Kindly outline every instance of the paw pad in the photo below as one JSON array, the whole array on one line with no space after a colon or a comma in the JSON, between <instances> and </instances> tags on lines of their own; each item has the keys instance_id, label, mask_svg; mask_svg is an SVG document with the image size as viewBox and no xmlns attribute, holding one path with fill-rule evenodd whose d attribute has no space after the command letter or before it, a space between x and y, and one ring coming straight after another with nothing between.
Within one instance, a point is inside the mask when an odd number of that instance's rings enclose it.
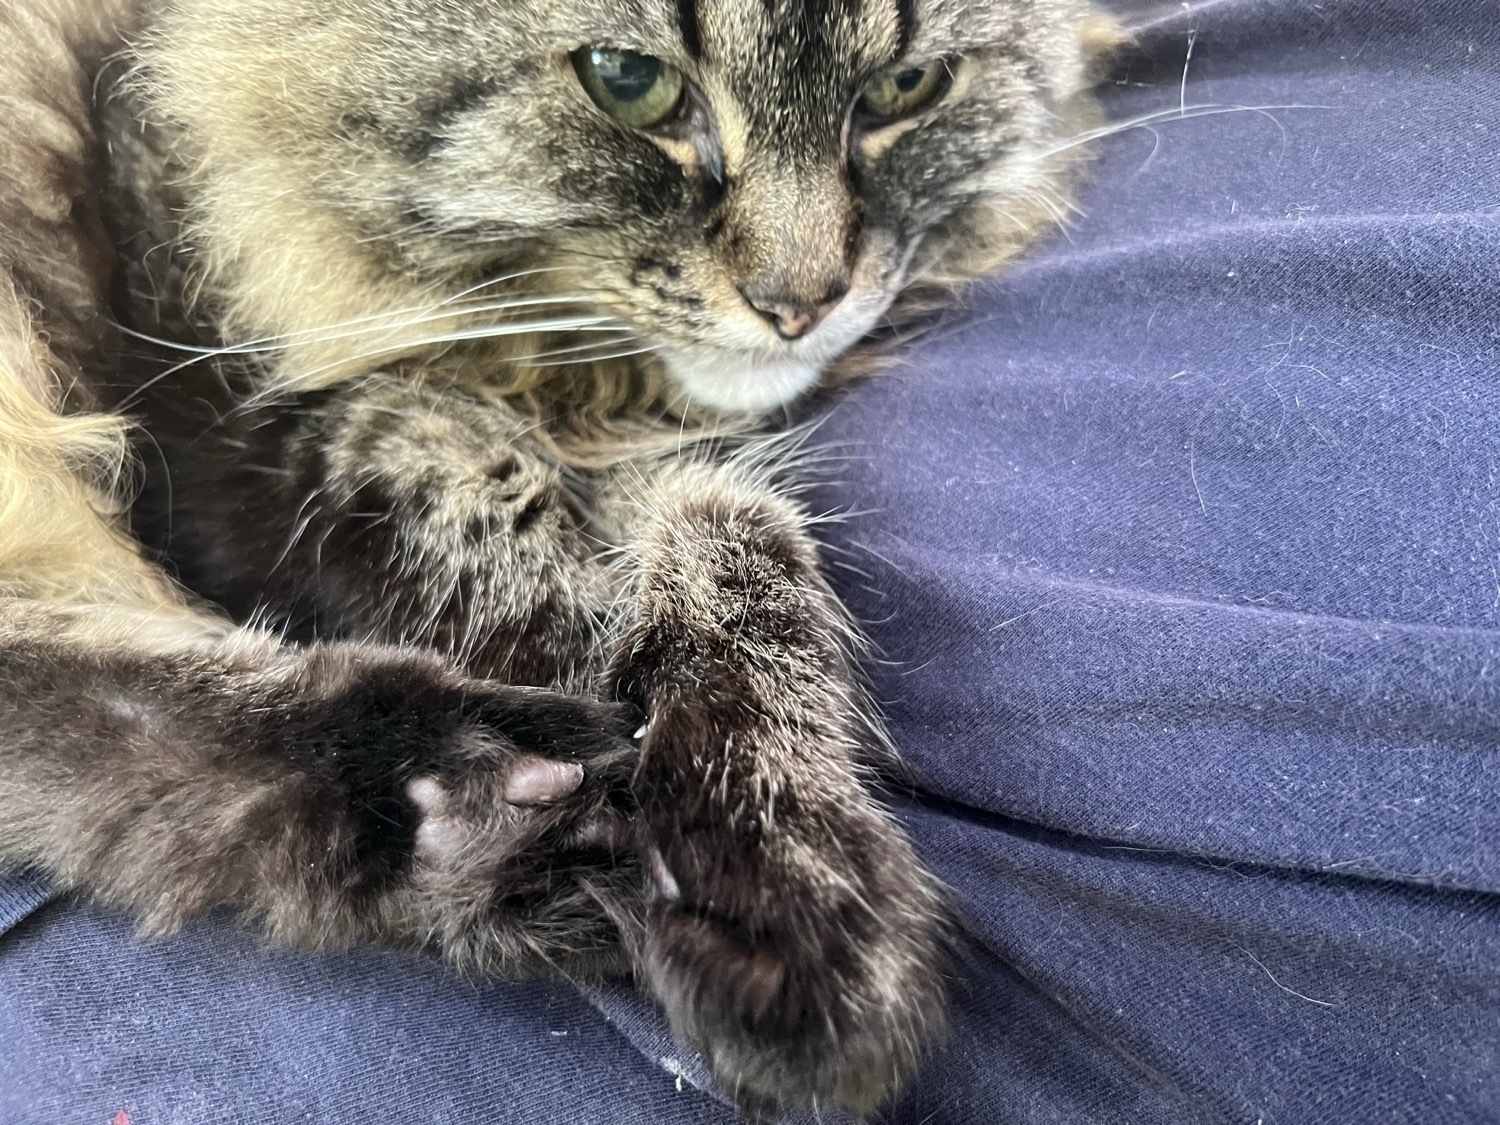
<instances>
[{"instance_id":1,"label":"paw pad","mask_svg":"<svg viewBox=\"0 0 1500 1125\"><path fill-rule=\"evenodd\" d=\"M585 778L582 765L533 756L523 756L517 760L507 775L503 794L506 801L516 805L532 805L549 804L568 796L579 788Z\"/></svg>"},{"instance_id":2,"label":"paw pad","mask_svg":"<svg viewBox=\"0 0 1500 1125\"><path fill-rule=\"evenodd\" d=\"M448 795L434 778L416 778L407 783L406 789L407 797L417 806L422 818L415 835L415 850L418 857L427 863L440 864L454 855L462 845L464 834L456 819L448 815Z\"/></svg>"}]
</instances>

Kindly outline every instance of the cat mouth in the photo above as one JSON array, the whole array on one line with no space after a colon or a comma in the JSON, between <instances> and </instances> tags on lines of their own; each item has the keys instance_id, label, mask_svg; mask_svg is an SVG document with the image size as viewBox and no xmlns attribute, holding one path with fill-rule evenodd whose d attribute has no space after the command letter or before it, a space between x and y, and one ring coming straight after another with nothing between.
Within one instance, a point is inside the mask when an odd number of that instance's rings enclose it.
<instances>
[{"instance_id":1,"label":"cat mouth","mask_svg":"<svg viewBox=\"0 0 1500 1125\"><path fill-rule=\"evenodd\" d=\"M858 287L824 313L807 330L790 337L767 323L758 323L748 332L745 317L717 340L662 340L655 349L669 378L692 403L727 413L762 413L788 405L816 385L827 366L869 334L892 303L895 295L877 287Z\"/></svg>"}]
</instances>

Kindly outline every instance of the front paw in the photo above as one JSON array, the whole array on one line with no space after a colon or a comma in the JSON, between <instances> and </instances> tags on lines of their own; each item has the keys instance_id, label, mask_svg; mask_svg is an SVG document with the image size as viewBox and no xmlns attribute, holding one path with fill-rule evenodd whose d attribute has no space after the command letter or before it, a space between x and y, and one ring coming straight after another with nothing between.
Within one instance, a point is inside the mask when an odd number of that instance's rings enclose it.
<instances>
[{"instance_id":1,"label":"front paw","mask_svg":"<svg viewBox=\"0 0 1500 1125\"><path fill-rule=\"evenodd\" d=\"M344 667L345 652L313 651L309 669L322 688L317 702L305 704L301 721L323 732L299 743L321 771L337 773L357 835L353 845L354 872L376 898L383 929L404 944L418 944L465 968L512 974L551 970L593 974L620 965L621 921L634 915L640 880L632 849L630 776L639 754L630 734L640 721L634 709L532 688L516 688L468 679L423 656L387 650L365 650L355 665Z\"/></svg>"},{"instance_id":2,"label":"front paw","mask_svg":"<svg viewBox=\"0 0 1500 1125\"><path fill-rule=\"evenodd\" d=\"M944 1022L943 904L935 883L919 864L902 832L872 803L831 724L804 723L799 730L771 722L710 734L701 722L706 709L684 703L654 713L636 789L642 803L651 904L639 962L679 1037L697 1048L720 1084L749 1115L767 1115L794 1105L838 1105L857 1112L869 1111L907 1078Z\"/></svg>"},{"instance_id":3,"label":"front paw","mask_svg":"<svg viewBox=\"0 0 1500 1125\"><path fill-rule=\"evenodd\" d=\"M627 782L634 755L616 752L591 761L587 767L528 756L471 770L459 781L428 774L408 781L405 792L421 817L414 834L414 916L428 946L459 967L509 975L554 972L591 976L624 968L621 927L631 927L638 912L640 877L634 851Z\"/></svg>"}]
</instances>

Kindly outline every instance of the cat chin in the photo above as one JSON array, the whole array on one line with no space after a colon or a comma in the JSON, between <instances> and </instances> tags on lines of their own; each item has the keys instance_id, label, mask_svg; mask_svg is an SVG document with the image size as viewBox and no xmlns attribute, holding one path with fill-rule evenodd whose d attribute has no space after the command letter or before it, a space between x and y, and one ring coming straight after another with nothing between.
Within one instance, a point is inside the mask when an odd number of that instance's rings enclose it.
<instances>
[{"instance_id":1,"label":"cat chin","mask_svg":"<svg viewBox=\"0 0 1500 1125\"><path fill-rule=\"evenodd\" d=\"M762 413L790 403L812 387L819 380L823 364L804 359L760 356L715 348L696 348L691 350L662 350L661 356L668 375L681 392L697 405L728 413Z\"/></svg>"}]
</instances>

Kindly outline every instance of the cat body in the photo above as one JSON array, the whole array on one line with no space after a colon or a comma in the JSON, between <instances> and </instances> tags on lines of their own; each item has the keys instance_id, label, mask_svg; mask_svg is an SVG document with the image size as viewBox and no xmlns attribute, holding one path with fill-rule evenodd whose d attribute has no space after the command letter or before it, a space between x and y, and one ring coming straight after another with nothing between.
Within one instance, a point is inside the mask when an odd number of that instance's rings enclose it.
<instances>
[{"instance_id":1,"label":"cat body","mask_svg":"<svg viewBox=\"0 0 1500 1125\"><path fill-rule=\"evenodd\" d=\"M766 418L839 373L850 349L916 297L993 267L1032 238L1066 190L1092 55L1112 34L1072 0L914 3L608 0L491 4L422 0L186 0L145 6L24 2L4 14L16 115L0 132L0 458L0 859L32 864L163 931L212 906L232 906L281 940L318 949L367 940L432 951L459 965L500 973L634 971L739 1104L752 1113L800 1103L869 1108L911 1072L943 1020L940 892L869 791L885 742L857 674L858 640L831 591ZM125 533L116 481L127 414L143 425L146 478Z\"/></svg>"}]
</instances>

